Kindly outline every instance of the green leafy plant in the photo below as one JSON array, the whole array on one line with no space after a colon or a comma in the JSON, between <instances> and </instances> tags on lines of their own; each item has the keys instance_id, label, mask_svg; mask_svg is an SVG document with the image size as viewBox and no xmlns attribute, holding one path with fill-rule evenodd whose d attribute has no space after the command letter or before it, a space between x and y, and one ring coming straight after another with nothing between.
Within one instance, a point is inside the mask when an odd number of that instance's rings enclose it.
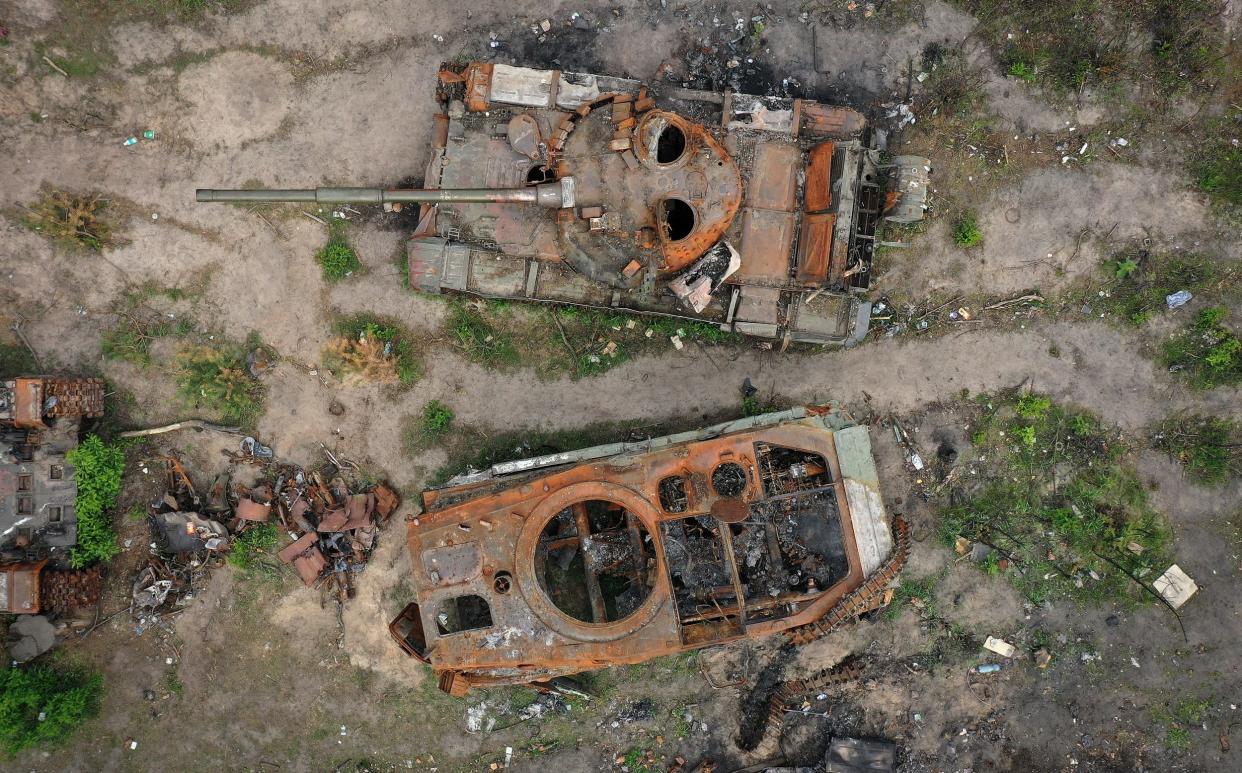
<instances>
[{"instance_id":1,"label":"green leafy plant","mask_svg":"<svg viewBox=\"0 0 1242 773\"><path fill-rule=\"evenodd\" d=\"M1048 412L1052 405L1051 399L1046 396L1034 394L1028 394L1020 397L1017 402L1016 406L1016 410L1019 415L1026 418L1036 419L1043 418Z\"/></svg>"},{"instance_id":2,"label":"green leafy plant","mask_svg":"<svg viewBox=\"0 0 1242 773\"><path fill-rule=\"evenodd\" d=\"M108 511L114 507L122 486L125 458L121 446L108 444L95 435L91 435L65 456L73 468L73 476L77 491L75 504L77 543L70 552L70 563L75 568L82 568L110 559L120 551Z\"/></svg>"},{"instance_id":3,"label":"green leafy plant","mask_svg":"<svg viewBox=\"0 0 1242 773\"><path fill-rule=\"evenodd\" d=\"M1015 434L1022 443L1027 446L1034 446L1037 441L1037 432L1035 426L1020 426L1015 429Z\"/></svg>"},{"instance_id":4,"label":"green leafy plant","mask_svg":"<svg viewBox=\"0 0 1242 773\"><path fill-rule=\"evenodd\" d=\"M48 666L36 665L0 669L0 744L10 756L32 746L50 746L65 742L81 724L99 713L103 679L99 674L81 670L64 670Z\"/></svg>"},{"instance_id":5,"label":"green leafy plant","mask_svg":"<svg viewBox=\"0 0 1242 773\"><path fill-rule=\"evenodd\" d=\"M1115 262L1115 277L1118 279L1124 279L1138 269L1138 263L1134 260L1128 257Z\"/></svg>"},{"instance_id":6,"label":"green leafy plant","mask_svg":"<svg viewBox=\"0 0 1242 773\"><path fill-rule=\"evenodd\" d=\"M961 215L955 222L952 230L955 243L960 247L969 248L979 245L983 241L983 236L974 213L968 212Z\"/></svg>"},{"instance_id":7,"label":"green leafy plant","mask_svg":"<svg viewBox=\"0 0 1242 773\"><path fill-rule=\"evenodd\" d=\"M177 357L176 374L179 395L190 405L203 408L219 415L226 421L249 427L255 422L262 410L262 387L248 374L241 351L234 346L222 345L217 348L201 345L193 345L182 350Z\"/></svg>"},{"instance_id":8,"label":"green leafy plant","mask_svg":"<svg viewBox=\"0 0 1242 773\"><path fill-rule=\"evenodd\" d=\"M234 540L228 559L229 563L243 570L252 570L258 568L260 556L270 554L277 544L279 532L274 524L268 523L251 523Z\"/></svg>"},{"instance_id":9,"label":"green leafy plant","mask_svg":"<svg viewBox=\"0 0 1242 773\"><path fill-rule=\"evenodd\" d=\"M431 400L425 404L423 413L422 428L425 435L433 438L437 438L445 434L450 428L454 418L454 412L438 400Z\"/></svg>"},{"instance_id":10,"label":"green leafy plant","mask_svg":"<svg viewBox=\"0 0 1242 773\"><path fill-rule=\"evenodd\" d=\"M1026 62L1018 60L1011 63L1008 69L1008 75L1013 78L1027 82L1035 82L1037 71L1033 66L1029 65Z\"/></svg>"},{"instance_id":11,"label":"green leafy plant","mask_svg":"<svg viewBox=\"0 0 1242 773\"><path fill-rule=\"evenodd\" d=\"M327 243L315 256L322 269L325 280L333 282L352 275L361 269L361 264L354 249L350 245L347 238L346 227L342 221L334 220L329 229L329 238Z\"/></svg>"}]
</instances>

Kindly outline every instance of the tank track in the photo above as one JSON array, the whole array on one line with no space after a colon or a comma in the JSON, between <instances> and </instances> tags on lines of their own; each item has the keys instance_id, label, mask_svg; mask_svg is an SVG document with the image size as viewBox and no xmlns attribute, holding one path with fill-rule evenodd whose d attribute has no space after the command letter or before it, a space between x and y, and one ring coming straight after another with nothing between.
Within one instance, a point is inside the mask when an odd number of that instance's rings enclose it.
<instances>
[{"instance_id":1,"label":"tank track","mask_svg":"<svg viewBox=\"0 0 1242 773\"><path fill-rule=\"evenodd\" d=\"M783 682L775 689L770 699L767 726L764 732L773 727L779 728L782 724L785 708L794 698L814 692L822 692L834 686L853 681L859 677L863 670L863 666L856 656L850 656L831 668L823 670L804 679Z\"/></svg>"},{"instance_id":2,"label":"tank track","mask_svg":"<svg viewBox=\"0 0 1242 773\"><path fill-rule=\"evenodd\" d=\"M908 558L910 548L909 527L904 519L897 516L894 520L895 546L887 562L857 589L843 598L824 616L812 622L785 632L790 642L798 647L826 636L847 621L883 606L884 593L887 585L903 568Z\"/></svg>"}]
</instances>

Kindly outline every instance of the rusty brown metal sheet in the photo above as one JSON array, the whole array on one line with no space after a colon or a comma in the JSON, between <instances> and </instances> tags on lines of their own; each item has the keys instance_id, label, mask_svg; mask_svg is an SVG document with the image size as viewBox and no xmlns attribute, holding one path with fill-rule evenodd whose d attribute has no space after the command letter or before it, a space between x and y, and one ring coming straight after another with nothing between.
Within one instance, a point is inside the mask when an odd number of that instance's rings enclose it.
<instances>
[{"instance_id":1,"label":"rusty brown metal sheet","mask_svg":"<svg viewBox=\"0 0 1242 773\"><path fill-rule=\"evenodd\" d=\"M43 422L44 386L43 378L17 378L16 383L12 422L14 427L21 429L39 429L47 427Z\"/></svg>"},{"instance_id":2,"label":"rusty brown metal sheet","mask_svg":"<svg viewBox=\"0 0 1242 773\"><path fill-rule=\"evenodd\" d=\"M747 208L743 214L740 245L738 249L741 259L741 266L730 282L776 285L783 285L788 281L790 257L796 226L795 213Z\"/></svg>"},{"instance_id":3,"label":"rusty brown metal sheet","mask_svg":"<svg viewBox=\"0 0 1242 773\"><path fill-rule=\"evenodd\" d=\"M836 216L832 213L807 214L802 224L799 241L796 277L799 281L812 286L822 283L826 278Z\"/></svg>"},{"instance_id":4,"label":"rusty brown metal sheet","mask_svg":"<svg viewBox=\"0 0 1242 773\"><path fill-rule=\"evenodd\" d=\"M470 483L424 493L425 514L409 521L407 538L417 602L393 623L393 636L410 652L401 632L412 630L411 614L420 615L416 628L427 657L445 687L458 694L473 686L521 682L641 660L747 636L761 636L805 626L824 616L866 581L832 430L812 417L625 456L623 460L604 458L500 483Z\"/></svg>"},{"instance_id":5,"label":"rusty brown metal sheet","mask_svg":"<svg viewBox=\"0 0 1242 773\"><path fill-rule=\"evenodd\" d=\"M318 535L314 532L310 532L284 548L278 554L279 559L286 564L291 564L305 585L312 586L329 563L318 547Z\"/></svg>"},{"instance_id":6,"label":"rusty brown metal sheet","mask_svg":"<svg viewBox=\"0 0 1242 773\"><path fill-rule=\"evenodd\" d=\"M244 498L239 501L234 513L239 519L252 521L265 522L269 520L271 515L271 506L259 503L248 498Z\"/></svg>"},{"instance_id":7,"label":"rusty brown metal sheet","mask_svg":"<svg viewBox=\"0 0 1242 773\"><path fill-rule=\"evenodd\" d=\"M40 591L40 576L47 559L31 563L15 563L0 565L0 611L16 614L36 614L41 610Z\"/></svg>"},{"instance_id":8,"label":"rusty brown metal sheet","mask_svg":"<svg viewBox=\"0 0 1242 773\"><path fill-rule=\"evenodd\" d=\"M757 144L746 201L749 207L792 212L796 204L796 191L801 152L797 144L787 143L763 142Z\"/></svg>"},{"instance_id":9,"label":"rusty brown metal sheet","mask_svg":"<svg viewBox=\"0 0 1242 773\"><path fill-rule=\"evenodd\" d=\"M806 171L805 196L804 194L806 212L817 213L826 211L832 204L831 181L831 174L835 145L831 142L823 142L809 150Z\"/></svg>"},{"instance_id":10,"label":"rusty brown metal sheet","mask_svg":"<svg viewBox=\"0 0 1242 773\"><path fill-rule=\"evenodd\" d=\"M866 118L858 111L850 108L807 102L803 102L801 108L801 129L806 132L838 137L851 137L862 131L866 124Z\"/></svg>"}]
</instances>

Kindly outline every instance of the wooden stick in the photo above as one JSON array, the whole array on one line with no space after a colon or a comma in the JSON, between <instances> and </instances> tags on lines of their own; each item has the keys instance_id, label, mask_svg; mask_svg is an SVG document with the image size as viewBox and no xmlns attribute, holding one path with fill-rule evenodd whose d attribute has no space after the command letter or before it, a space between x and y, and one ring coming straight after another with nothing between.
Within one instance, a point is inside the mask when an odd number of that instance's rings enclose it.
<instances>
[{"instance_id":1,"label":"wooden stick","mask_svg":"<svg viewBox=\"0 0 1242 773\"><path fill-rule=\"evenodd\" d=\"M159 427L140 430L133 430L119 433L118 437L123 438L144 437L184 429L210 430L230 434L240 434L240 428L217 425L198 420L187 420Z\"/></svg>"},{"instance_id":2,"label":"wooden stick","mask_svg":"<svg viewBox=\"0 0 1242 773\"><path fill-rule=\"evenodd\" d=\"M42 56L42 60L46 63L56 71L68 79L70 77L68 73L60 67L53 62L47 55Z\"/></svg>"}]
</instances>

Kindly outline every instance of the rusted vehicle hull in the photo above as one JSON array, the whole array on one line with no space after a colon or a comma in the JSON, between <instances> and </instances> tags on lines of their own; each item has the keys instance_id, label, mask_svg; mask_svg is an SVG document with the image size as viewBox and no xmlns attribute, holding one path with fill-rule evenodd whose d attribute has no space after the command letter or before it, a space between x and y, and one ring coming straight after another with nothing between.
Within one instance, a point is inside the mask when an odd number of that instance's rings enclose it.
<instances>
[{"instance_id":1,"label":"rusted vehicle hull","mask_svg":"<svg viewBox=\"0 0 1242 773\"><path fill-rule=\"evenodd\" d=\"M817 624L835 623L875 607L894 572L894 556L904 557L904 526L894 532L885 513L866 428L853 425L835 409L824 405L746 419L689 433L507 463L423 493L425 513L409 521L407 537L417 598L389 627L404 651L431 664L445 690L460 694L473 686L530 682L751 637L779 634L814 638Z\"/></svg>"}]
</instances>

